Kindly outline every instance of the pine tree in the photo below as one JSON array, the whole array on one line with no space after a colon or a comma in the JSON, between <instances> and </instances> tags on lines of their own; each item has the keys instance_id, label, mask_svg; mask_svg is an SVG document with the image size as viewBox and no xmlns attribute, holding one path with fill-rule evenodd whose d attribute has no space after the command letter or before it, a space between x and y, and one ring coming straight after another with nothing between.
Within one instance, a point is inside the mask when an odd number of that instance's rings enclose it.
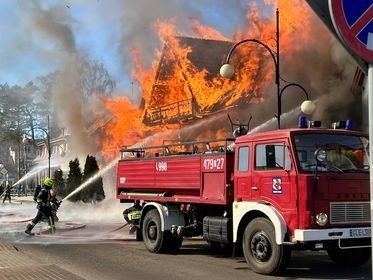
<instances>
[{"instance_id":1,"label":"pine tree","mask_svg":"<svg viewBox=\"0 0 373 280\"><path fill-rule=\"evenodd\" d=\"M61 169L57 169L54 173L54 187L56 191L58 196L60 197L64 197L68 194L66 194L66 189L65 182L63 178L63 172Z\"/></svg>"},{"instance_id":2,"label":"pine tree","mask_svg":"<svg viewBox=\"0 0 373 280\"><path fill-rule=\"evenodd\" d=\"M69 162L69 169L70 167L69 173L66 184L67 194L68 195L80 186L82 182L82 174L81 172L79 160L77 158L72 161ZM76 201L80 200L80 193L78 192L69 198L70 201Z\"/></svg>"},{"instance_id":3,"label":"pine tree","mask_svg":"<svg viewBox=\"0 0 373 280\"><path fill-rule=\"evenodd\" d=\"M94 180L85 187L82 191L81 195L81 199L85 202L100 201L104 199L105 195L103 187L103 180L101 176L98 177L98 178ZM85 182L90 179L99 172L99 168L95 157L93 156L88 155L86 159L85 165L84 169L83 182Z\"/></svg>"}]
</instances>

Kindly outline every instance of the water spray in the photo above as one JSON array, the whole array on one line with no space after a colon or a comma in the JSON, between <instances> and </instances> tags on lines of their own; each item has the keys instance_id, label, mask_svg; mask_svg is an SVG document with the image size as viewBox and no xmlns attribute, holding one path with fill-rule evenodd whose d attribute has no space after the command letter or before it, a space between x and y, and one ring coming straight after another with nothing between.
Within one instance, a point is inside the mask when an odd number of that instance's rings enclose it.
<instances>
[{"instance_id":1,"label":"water spray","mask_svg":"<svg viewBox=\"0 0 373 280\"><path fill-rule=\"evenodd\" d=\"M38 166L28 172L23 176L15 183L12 185L15 186L27 180L33 176L37 174L42 170L44 169L44 166Z\"/></svg>"},{"instance_id":2,"label":"water spray","mask_svg":"<svg viewBox=\"0 0 373 280\"><path fill-rule=\"evenodd\" d=\"M45 169L48 168L48 163L41 163L34 167L30 170L15 183L12 185L15 186L26 181L30 178L39 173L40 171ZM52 164L51 162L51 167L58 167L65 161L61 159L57 159L59 160L53 160Z\"/></svg>"},{"instance_id":3,"label":"water spray","mask_svg":"<svg viewBox=\"0 0 373 280\"><path fill-rule=\"evenodd\" d=\"M92 176L86 181L60 201L63 201L69 198L75 194L79 192L85 188L91 183L95 180L97 179L112 168L116 165L119 159L120 158L117 158L112 161L105 167Z\"/></svg>"}]
</instances>

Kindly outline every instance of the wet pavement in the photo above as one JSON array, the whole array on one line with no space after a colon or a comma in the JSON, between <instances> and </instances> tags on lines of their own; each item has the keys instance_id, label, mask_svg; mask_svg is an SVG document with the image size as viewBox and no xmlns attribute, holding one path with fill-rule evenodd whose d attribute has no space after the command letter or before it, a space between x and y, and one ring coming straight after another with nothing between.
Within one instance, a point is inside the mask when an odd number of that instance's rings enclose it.
<instances>
[{"instance_id":1,"label":"wet pavement","mask_svg":"<svg viewBox=\"0 0 373 280\"><path fill-rule=\"evenodd\" d=\"M53 264L52 265L44 264L37 260L30 259L27 255L17 250L18 249L6 241L0 240L0 280L25 280L23 279L31 280L54 280L58 279L65 280L71 279L72 280L78 280L82 278Z\"/></svg>"},{"instance_id":2,"label":"wet pavement","mask_svg":"<svg viewBox=\"0 0 373 280\"><path fill-rule=\"evenodd\" d=\"M33 230L36 236L29 236L24 233L27 224L36 214L36 205L33 201L31 196L25 197L12 197L12 203L5 202L5 203L0 202L0 280L4 279L8 280L13 279L25 279L29 280L36 279L42 280L47 279L83 279L53 264L44 264L36 260L31 259L21 251L17 250L17 243L69 244L80 243L78 244L112 242L128 240L135 240L135 236L130 234L122 216L122 212L126 206L120 205L117 200L108 201L98 204L90 204L63 202L58 212L59 222L56 223L56 233L52 235L47 232L47 224L43 222L38 223Z\"/></svg>"}]
</instances>

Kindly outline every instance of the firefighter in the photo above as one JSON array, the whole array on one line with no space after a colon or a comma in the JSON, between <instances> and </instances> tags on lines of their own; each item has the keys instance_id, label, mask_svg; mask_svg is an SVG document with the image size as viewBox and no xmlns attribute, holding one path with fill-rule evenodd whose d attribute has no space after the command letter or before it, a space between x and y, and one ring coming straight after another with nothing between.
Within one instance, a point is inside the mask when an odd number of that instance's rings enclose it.
<instances>
[{"instance_id":1,"label":"firefighter","mask_svg":"<svg viewBox=\"0 0 373 280\"><path fill-rule=\"evenodd\" d=\"M124 218L129 225L130 223L130 233L134 233L136 230L136 225L138 225L140 220L142 207L140 203L140 200L135 200L134 204L130 207L123 211L123 214Z\"/></svg>"},{"instance_id":2,"label":"firefighter","mask_svg":"<svg viewBox=\"0 0 373 280\"><path fill-rule=\"evenodd\" d=\"M31 231L37 223L38 223L42 220L46 219L48 224L48 229L50 233L55 233L55 223L53 214L52 210L51 201L53 199L51 195L51 191L54 182L52 178L46 177L36 199L38 211L34 219L28 224L26 228L25 233L29 235L35 235Z\"/></svg>"},{"instance_id":3,"label":"firefighter","mask_svg":"<svg viewBox=\"0 0 373 280\"><path fill-rule=\"evenodd\" d=\"M5 193L3 200L3 203L5 203L6 199L8 199L10 204L11 202L11 187L9 183L7 183Z\"/></svg>"}]
</instances>

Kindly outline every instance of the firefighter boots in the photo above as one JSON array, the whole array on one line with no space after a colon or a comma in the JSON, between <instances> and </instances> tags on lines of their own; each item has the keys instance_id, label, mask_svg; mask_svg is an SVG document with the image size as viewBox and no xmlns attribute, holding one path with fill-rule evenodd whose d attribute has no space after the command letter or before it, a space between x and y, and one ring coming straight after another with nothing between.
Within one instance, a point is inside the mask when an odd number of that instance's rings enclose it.
<instances>
[{"instance_id":1,"label":"firefighter boots","mask_svg":"<svg viewBox=\"0 0 373 280\"><path fill-rule=\"evenodd\" d=\"M31 236L32 236L34 235L35 234L30 231L33 229L34 225L30 222L27 226L25 232L27 234Z\"/></svg>"},{"instance_id":2,"label":"firefighter boots","mask_svg":"<svg viewBox=\"0 0 373 280\"><path fill-rule=\"evenodd\" d=\"M30 231L32 230L27 230L26 228L25 233L31 236L32 236L34 235L35 234Z\"/></svg>"}]
</instances>

